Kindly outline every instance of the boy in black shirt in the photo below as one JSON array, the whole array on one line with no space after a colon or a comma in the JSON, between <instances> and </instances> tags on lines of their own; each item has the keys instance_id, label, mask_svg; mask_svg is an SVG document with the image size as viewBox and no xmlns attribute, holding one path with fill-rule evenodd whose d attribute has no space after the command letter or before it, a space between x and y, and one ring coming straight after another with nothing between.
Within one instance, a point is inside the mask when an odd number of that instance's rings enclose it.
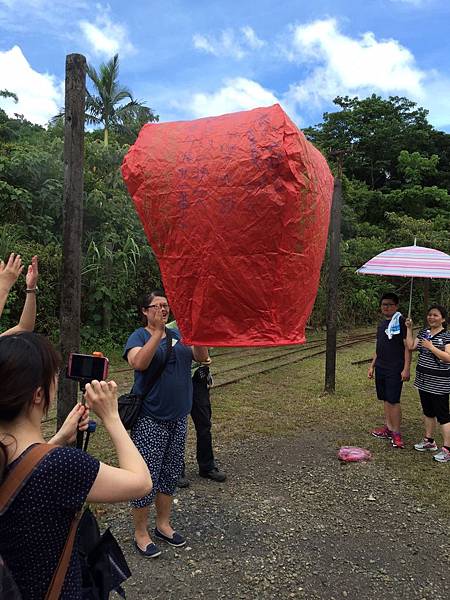
<instances>
[{"instance_id":1,"label":"boy in black shirt","mask_svg":"<svg viewBox=\"0 0 450 600\"><path fill-rule=\"evenodd\" d=\"M398 313L399 297L393 293L385 293L380 300L381 311L384 318L379 324L377 330L377 336L376 351L368 371L368 378L373 379L375 373L376 390L378 399L384 402L384 427L372 430L372 435L378 438L391 439L393 447L404 448L404 443L400 432L401 416L400 398L403 382L410 380L410 373L411 353L406 346L406 332L405 319Z\"/></svg>"}]
</instances>

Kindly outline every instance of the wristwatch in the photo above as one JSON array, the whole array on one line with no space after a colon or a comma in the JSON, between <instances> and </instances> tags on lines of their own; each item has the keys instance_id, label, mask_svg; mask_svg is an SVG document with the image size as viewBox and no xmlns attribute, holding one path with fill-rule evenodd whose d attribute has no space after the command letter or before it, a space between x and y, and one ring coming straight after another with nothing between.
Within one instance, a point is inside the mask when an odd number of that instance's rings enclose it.
<instances>
[{"instance_id":1,"label":"wristwatch","mask_svg":"<svg viewBox=\"0 0 450 600\"><path fill-rule=\"evenodd\" d=\"M28 294L29 293L34 293L36 294L39 290L37 286L35 288L29 289L28 288L24 291Z\"/></svg>"}]
</instances>

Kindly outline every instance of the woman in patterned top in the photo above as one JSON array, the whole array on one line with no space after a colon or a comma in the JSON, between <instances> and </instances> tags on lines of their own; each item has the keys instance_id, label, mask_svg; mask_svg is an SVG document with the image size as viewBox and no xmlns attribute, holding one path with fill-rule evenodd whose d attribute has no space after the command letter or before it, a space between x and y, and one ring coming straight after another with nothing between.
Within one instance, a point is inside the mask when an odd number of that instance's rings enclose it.
<instances>
[{"instance_id":1,"label":"woman in patterned top","mask_svg":"<svg viewBox=\"0 0 450 600\"><path fill-rule=\"evenodd\" d=\"M57 446L43 458L7 509L0 517L0 553L21 593L22 600L41 600L45 597L66 541L72 521L84 502L116 502L138 498L150 491L152 483L147 467L123 426L118 416L116 386L114 382L94 381L86 385L85 397L89 407L101 418L117 452L119 468L101 463L81 450L64 446L74 441L80 418L85 428L88 410L80 404L72 410L63 426L49 442ZM41 421L53 402L56 392L59 355L47 339L33 332L0 337L0 484L7 479L30 449L37 444L45 443L41 429ZM75 544L60 596L61 600L80 600L82 593L81 568Z\"/></svg>"},{"instance_id":2,"label":"woman in patterned top","mask_svg":"<svg viewBox=\"0 0 450 600\"><path fill-rule=\"evenodd\" d=\"M450 382L450 334L447 330L447 312L445 308L437 304L430 307L427 314L428 328L422 329L414 340L413 333L413 323L411 319L406 319L407 333L407 343L410 350L418 349L419 355L414 386L418 388L424 416L425 438L414 446L417 451L438 451L434 438L434 431L436 420L440 423L444 440L442 450L433 457L437 462L450 462L450 419L449 404Z\"/></svg>"}]
</instances>

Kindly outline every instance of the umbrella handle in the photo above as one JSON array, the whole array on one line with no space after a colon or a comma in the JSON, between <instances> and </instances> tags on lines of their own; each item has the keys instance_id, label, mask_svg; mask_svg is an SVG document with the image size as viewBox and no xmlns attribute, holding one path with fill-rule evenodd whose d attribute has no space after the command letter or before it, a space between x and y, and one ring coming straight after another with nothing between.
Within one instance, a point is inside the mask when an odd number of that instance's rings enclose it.
<instances>
[{"instance_id":1,"label":"umbrella handle","mask_svg":"<svg viewBox=\"0 0 450 600\"><path fill-rule=\"evenodd\" d=\"M409 302L408 317L410 320L411 316L412 296L413 288L413 282L414 278L412 276L410 284L410 293Z\"/></svg>"}]
</instances>

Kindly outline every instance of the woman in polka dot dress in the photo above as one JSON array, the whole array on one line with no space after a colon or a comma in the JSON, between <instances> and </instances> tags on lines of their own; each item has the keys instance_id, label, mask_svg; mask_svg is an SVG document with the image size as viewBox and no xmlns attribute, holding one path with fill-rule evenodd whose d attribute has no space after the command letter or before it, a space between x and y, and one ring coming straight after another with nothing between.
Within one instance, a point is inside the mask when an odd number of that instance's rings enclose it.
<instances>
[{"instance_id":1,"label":"woman in polka dot dress","mask_svg":"<svg viewBox=\"0 0 450 600\"><path fill-rule=\"evenodd\" d=\"M209 361L207 347L190 347L183 344L180 333L177 329L171 329L172 349L169 359L162 373L152 386L151 380L165 362L167 340L165 327L169 316L169 306L162 290L156 290L143 296L139 309L145 325L131 334L125 346L124 357L135 370L134 393L144 396L142 411L130 435L146 461L155 485L151 493L132 503L135 532L134 544L137 552L148 559L161 555L159 547L152 541L148 529L149 506L155 499L156 517L155 538L176 547L185 545L184 537L172 528L170 520L174 491L183 468L187 421L192 405L192 391L191 364L193 359L199 362Z\"/></svg>"},{"instance_id":2,"label":"woman in polka dot dress","mask_svg":"<svg viewBox=\"0 0 450 600\"><path fill-rule=\"evenodd\" d=\"M115 446L119 461L118 468L101 463L84 452L71 447L57 447L44 457L6 511L0 517L0 553L21 593L23 600L42 600L45 596L63 550L73 518L85 502L118 502L140 497L150 491L152 484L147 466L126 432L118 416L116 386L115 382L94 381L86 386L86 402L102 420ZM43 337L33 333L24 333L0 338L0 484L12 473L25 455L36 444L45 443L41 430L41 421L53 402L56 393L59 356L50 343ZM71 412L59 431L49 442L61 446L73 442L81 418L81 427L87 428L88 409L78 404ZM75 544L60 597L64 600L81 600L81 571Z\"/></svg>"}]
</instances>

